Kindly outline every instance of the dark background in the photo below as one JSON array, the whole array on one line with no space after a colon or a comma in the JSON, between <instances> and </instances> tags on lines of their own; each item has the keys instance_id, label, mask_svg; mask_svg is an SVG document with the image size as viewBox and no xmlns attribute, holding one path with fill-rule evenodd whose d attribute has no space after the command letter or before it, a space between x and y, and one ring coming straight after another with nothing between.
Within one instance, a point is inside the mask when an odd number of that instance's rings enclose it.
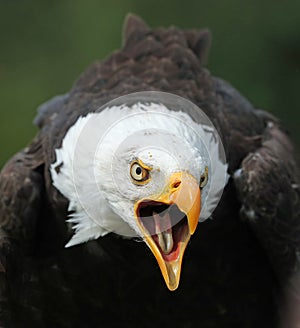
<instances>
[{"instance_id":1,"label":"dark background","mask_svg":"<svg viewBox=\"0 0 300 328\"><path fill-rule=\"evenodd\" d=\"M280 118L291 133L298 150L300 146L299 119L300 55L300 0L294 0L187 0L183 1L167 0L146 1L142 0L97 1L93 0L0 0L0 167L14 153L26 145L37 132L32 123L38 105L55 95L67 92L76 78L89 64L97 59L102 59L121 46L121 30L126 13L131 12L138 14L152 27L175 25L182 28L195 28L208 27L213 33L213 42L207 66L213 74L229 81L257 107L268 110Z\"/></svg>"}]
</instances>

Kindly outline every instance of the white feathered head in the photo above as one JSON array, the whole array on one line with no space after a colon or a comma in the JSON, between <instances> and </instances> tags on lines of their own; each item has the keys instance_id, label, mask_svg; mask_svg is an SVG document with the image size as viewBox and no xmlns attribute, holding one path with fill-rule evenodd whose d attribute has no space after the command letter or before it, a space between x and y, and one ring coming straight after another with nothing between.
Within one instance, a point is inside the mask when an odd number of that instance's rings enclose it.
<instances>
[{"instance_id":1,"label":"white feathered head","mask_svg":"<svg viewBox=\"0 0 300 328\"><path fill-rule=\"evenodd\" d=\"M155 256L167 285L170 290L176 289L179 282L182 258L185 248L199 221L207 219L218 203L227 179L225 155L219 135L206 115L190 101L171 94L153 91L136 93L118 98L102 107L98 111L79 118L64 137L61 148L56 150L56 162L51 165L51 173L54 185L69 201L69 209L72 213L68 221L74 224L75 234L66 246L71 246L97 238L111 232L127 237L141 236Z\"/></svg>"}]
</instances>

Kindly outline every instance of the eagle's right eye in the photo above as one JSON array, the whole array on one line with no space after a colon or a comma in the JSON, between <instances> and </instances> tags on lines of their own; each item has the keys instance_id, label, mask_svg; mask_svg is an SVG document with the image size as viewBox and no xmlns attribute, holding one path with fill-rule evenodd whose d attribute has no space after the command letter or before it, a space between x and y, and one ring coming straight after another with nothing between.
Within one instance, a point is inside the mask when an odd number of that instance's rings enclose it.
<instances>
[{"instance_id":1,"label":"eagle's right eye","mask_svg":"<svg viewBox=\"0 0 300 328\"><path fill-rule=\"evenodd\" d=\"M137 161L135 161L131 164L130 173L131 177L133 180L133 182L138 184L140 183L144 183L148 181L150 177L149 168L147 167L142 166L142 164Z\"/></svg>"}]
</instances>

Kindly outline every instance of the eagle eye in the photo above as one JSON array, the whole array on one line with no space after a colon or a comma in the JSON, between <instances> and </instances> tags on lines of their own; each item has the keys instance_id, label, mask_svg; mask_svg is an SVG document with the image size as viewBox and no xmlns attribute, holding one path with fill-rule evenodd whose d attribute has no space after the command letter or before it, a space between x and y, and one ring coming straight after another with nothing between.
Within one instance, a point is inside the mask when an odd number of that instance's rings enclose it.
<instances>
[{"instance_id":1,"label":"eagle eye","mask_svg":"<svg viewBox=\"0 0 300 328\"><path fill-rule=\"evenodd\" d=\"M200 179L200 189L201 189L207 184L208 180L208 167L205 167L205 171L202 175Z\"/></svg>"},{"instance_id":2,"label":"eagle eye","mask_svg":"<svg viewBox=\"0 0 300 328\"><path fill-rule=\"evenodd\" d=\"M150 168L148 167L146 167L137 161L134 161L131 165L130 172L131 178L132 178L134 183L144 183L148 181L150 176L150 172L149 174Z\"/></svg>"}]
</instances>

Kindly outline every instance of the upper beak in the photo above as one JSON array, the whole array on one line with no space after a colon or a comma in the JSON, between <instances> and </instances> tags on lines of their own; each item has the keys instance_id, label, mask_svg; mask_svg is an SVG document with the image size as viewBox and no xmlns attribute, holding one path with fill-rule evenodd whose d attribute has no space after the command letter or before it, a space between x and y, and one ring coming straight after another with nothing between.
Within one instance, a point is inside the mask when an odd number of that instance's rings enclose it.
<instances>
[{"instance_id":1,"label":"upper beak","mask_svg":"<svg viewBox=\"0 0 300 328\"><path fill-rule=\"evenodd\" d=\"M201 195L199 185L196 179L186 172L177 172L172 175L161 194L152 196L138 201L135 205L135 214L137 221L139 227L147 244L156 258L167 286L171 290L175 290L179 284L183 255L191 235L194 233L198 223L201 207ZM161 208L162 212L158 209Z\"/></svg>"}]
</instances>

